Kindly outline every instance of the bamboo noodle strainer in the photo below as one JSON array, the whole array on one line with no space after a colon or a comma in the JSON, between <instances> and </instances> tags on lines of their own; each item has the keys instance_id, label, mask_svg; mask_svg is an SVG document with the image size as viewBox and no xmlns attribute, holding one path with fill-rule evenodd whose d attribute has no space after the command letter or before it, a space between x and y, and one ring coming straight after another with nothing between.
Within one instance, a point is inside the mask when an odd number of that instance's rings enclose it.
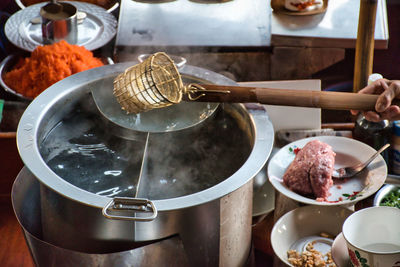
<instances>
[{"instance_id":1,"label":"bamboo noodle strainer","mask_svg":"<svg viewBox=\"0 0 400 267\"><path fill-rule=\"evenodd\" d=\"M238 103L253 102L263 104L292 106L309 107L340 110L375 110L375 106L378 95L321 91L279 89L252 87L214 85L208 84L195 84L183 85L182 79L178 70L168 55L162 52L158 52L150 56L143 62L129 68L123 73L117 76L114 81L114 94L122 108L128 113L138 113L179 103L183 100L188 101L211 102L234 102ZM393 103L398 105L397 99Z\"/></svg>"},{"instance_id":2,"label":"bamboo noodle strainer","mask_svg":"<svg viewBox=\"0 0 400 267\"><path fill-rule=\"evenodd\" d=\"M142 62L127 69L115 78L114 83L114 94L123 109L129 113L139 113L157 108L161 108L180 103L184 94L188 99L193 101L203 96L201 92L205 90L202 86L195 84L191 84L184 86L179 72L172 59L166 54L161 51L150 56ZM207 92L226 93L230 92L218 90L210 90Z\"/></svg>"},{"instance_id":3,"label":"bamboo noodle strainer","mask_svg":"<svg viewBox=\"0 0 400 267\"><path fill-rule=\"evenodd\" d=\"M173 61L164 53L160 52L149 57L141 63L128 68L125 72L118 75L114 81L114 94L124 110L130 113L138 113L156 108L166 107L180 102L182 98L182 92L183 84L179 73Z\"/></svg>"}]
</instances>

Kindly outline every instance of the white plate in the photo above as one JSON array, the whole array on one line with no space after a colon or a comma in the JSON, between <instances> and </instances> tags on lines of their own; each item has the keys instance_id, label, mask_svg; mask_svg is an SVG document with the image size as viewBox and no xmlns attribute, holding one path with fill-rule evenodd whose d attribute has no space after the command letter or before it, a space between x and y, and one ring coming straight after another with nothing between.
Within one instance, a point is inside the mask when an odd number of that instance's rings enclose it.
<instances>
[{"instance_id":1,"label":"white plate","mask_svg":"<svg viewBox=\"0 0 400 267\"><path fill-rule=\"evenodd\" d=\"M381 154L362 172L355 177L344 180L334 181L334 185L330 189L330 195L327 201L317 201L313 198L306 197L292 191L285 185L282 178L286 170L295 157L294 148L301 148L310 141L316 139L326 143L332 146L333 150L336 154L335 161L335 168L347 166L366 161L376 150L366 144L350 138L333 136L319 136L299 140L291 143L281 148L279 152L273 156L268 165L268 176L271 183L279 192L292 199L306 204L319 205L350 205L360 200L367 198L376 192L383 185L387 175L387 166Z\"/></svg>"},{"instance_id":2,"label":"white plate","mask_svg":"<svg viewBox=\"0 0 400 267\"><path fill-rule=\"evenodd\" d=\"M300 253L306 250L306 246L310 243L315 242L314 247L315 249L323 254L325 254L330 251L333 242L333 238L328 238L320 237L323 233L333 237L337 236L341 232L342 226L347 217L352 214L352 210L338 206L334 207L307 205L293 210L283 215L274 225L271 232L271 244L275 254L285 263L290 266L287 257L287 251L293 249Z\"/></svg>"},{"instance_id":3,"label":"white plate","mask_svg":"<svg viewBox=\"0 0 400 267\"><path fill-rule=\"evenodd\" d=\"M93 4L83 2L71 1L65 1L72 4L80 11L84 12L88 15L83 22L78 25L78 41L77 45L83 46L89 50L94 50L101 47L109 42L116 35L117 21L113 15L109 13L103 8ZM31 19L39 17L40 8L48 2L44 2L29 6L13 14L7 21L5 25L5 33L10 42L21 49L32 52L38 45L43 45L41 29L41 24L35 24L31 23Z\"/></svg>"}]
</instances>

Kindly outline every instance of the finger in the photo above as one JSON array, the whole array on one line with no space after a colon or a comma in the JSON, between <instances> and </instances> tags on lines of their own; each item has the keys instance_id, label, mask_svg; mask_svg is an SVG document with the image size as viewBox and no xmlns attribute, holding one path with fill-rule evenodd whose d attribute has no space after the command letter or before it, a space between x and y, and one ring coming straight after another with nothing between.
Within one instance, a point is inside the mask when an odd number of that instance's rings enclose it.
<instances>
[{"instance_id":1,"label":"finger","mask_svg":"<svg viewBox=\"0 0 400 267\"><path fill-rule=\"evenodd\" d=\"M389 86L388 84L392 81L390 81L386 79L380 79L370 84L358 92L358 93L365 94L380 94L390 87ZM379 116L377 113L372 113L368 114L367 112L367 115L370 119L375 121L378 120ZM350 110L351 115L357 115L359 111L357 110ZM387 102L383 102L386 109L387 105L386 107ZM377 106L378 102L377 100L377 104L374 106Z\"/></svg>"},{"instance_id":2,"label":"finger","mask_svg":"<svg viewBox=\"0 0 400 267\"><path fill-rule=\"evenodd\" d=\"M381 118L383 119L392 120L390 121L399 120L400 118L400 107L398 106L392 105L384 111L385 112L380 113Z\"/></svg>"},{"instance_id":3,"label":"finger","mask_svg":"<svg viewBox=\"0 0 400 267\"><path fill-rule=\"evenodd\" d=\"M392 81L389 86L387 84L383 85L382 83L382 87L385 89L383 93L381 93L377 100L376 105L375 107L376 111L381 113L385 111L391 104L392 100L398 95L400 94L400 82L398 81Z\"/></svg>"},{"instance_id":4,"label":"finger","mask_svg":"<svg viewBox=\"0 0 400 267\"><path fill-rule=\"evenodd\" d=\"M388 89L388 83L390 83L390 81L386 79L380 79L370 84L361 90L360 89L359 93L368 94L381 94L387 87Z\"/></svg>"},{"instance_id":5,"label":"finger","mask_svg":"<svg viewBox=\"0 0 400 267\"><path fill-rule=\"evenodd\" d=\"M373 111L366 111L368 112L363 112L364 117L368 120L374 122L378 122L382 120L381 116L377 113Z\"/></svg>"}]
</instances>

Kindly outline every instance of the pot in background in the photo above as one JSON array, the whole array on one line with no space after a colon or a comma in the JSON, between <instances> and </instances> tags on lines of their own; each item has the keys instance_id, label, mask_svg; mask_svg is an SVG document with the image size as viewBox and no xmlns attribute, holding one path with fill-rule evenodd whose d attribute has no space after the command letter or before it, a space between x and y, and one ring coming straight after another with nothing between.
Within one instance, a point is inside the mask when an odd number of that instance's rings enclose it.
<instances>
[{"instance_id":1,"label":"pot in background","mask_svg":"<svg viewBox=\"0 0 400 267\"><path fill-rule=\"evenodd\" d=\"M111 3L111 4L107 6L98 5L106 9L108 13L110 13L116 10L119 6L119 1L117 0L108 1ZM16 4L22 9L26 8L26 6L24 0L15 0ZM46 0L39 0L41 1L37 1L34 3L45 2L46 2ZM81 2L85 2L92 3L95 1L83 1L81 0Z\"/></svg>"}]
</instances>

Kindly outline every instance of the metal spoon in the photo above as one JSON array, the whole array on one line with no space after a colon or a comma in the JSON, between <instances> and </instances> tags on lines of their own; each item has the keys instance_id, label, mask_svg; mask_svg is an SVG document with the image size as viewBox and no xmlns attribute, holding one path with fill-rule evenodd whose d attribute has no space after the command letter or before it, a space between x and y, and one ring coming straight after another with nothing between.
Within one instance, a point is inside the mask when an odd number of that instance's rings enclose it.
<instances>
[{"instance_id":1,"label":"metal spoon","mask_svg":"<svg viewBox=\"0 0 400 267\"><path fill-rule=\"evenodd\" d=\"M353 177L354 176L359 173L363 170L379 155L386 149L390 146L390 144L386 144L375 153L366 161L364 163L360 163L354 166L344 167L333 171L332 178L340 179Z\"/></svg>"}]
</instances>

